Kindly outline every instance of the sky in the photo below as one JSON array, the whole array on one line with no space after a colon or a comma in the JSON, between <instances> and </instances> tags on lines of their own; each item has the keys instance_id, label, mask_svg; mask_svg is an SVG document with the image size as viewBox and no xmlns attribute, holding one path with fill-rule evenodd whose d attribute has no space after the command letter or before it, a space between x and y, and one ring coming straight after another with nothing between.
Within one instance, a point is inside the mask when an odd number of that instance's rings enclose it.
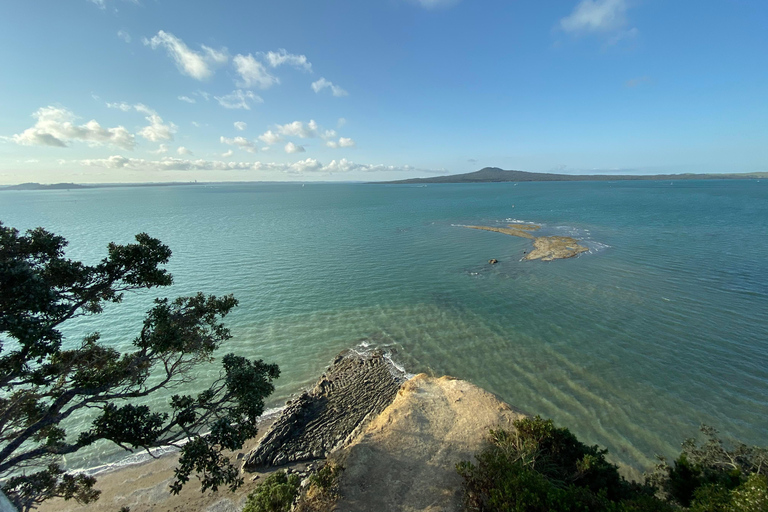
<instances>
[{"instance_id":1,"label":"sky","mask_svg":"<svg viewBox=\"0 0 768 512\"><path fill-rule=\"evenodd\" d=\"M30 0L4 3L0 17L0 184L205 181L375 181L471 172L487 166L536 172L634 174L768 171L768 3L764 0L287 0L275 1L127 0Z\"/></svg>"}]
</instances>

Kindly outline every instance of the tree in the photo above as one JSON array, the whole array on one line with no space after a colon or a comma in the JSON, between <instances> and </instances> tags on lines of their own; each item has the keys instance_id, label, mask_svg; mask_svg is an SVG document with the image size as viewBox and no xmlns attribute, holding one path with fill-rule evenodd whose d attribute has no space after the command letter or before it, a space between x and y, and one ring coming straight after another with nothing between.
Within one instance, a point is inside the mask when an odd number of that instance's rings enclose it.
<instances>
[{"instance_id":1,"label":"tree","mask_svg":"<svg viewBox=\"0 0 768 512\"><path fill-rule=\"evenodd\" d=\"M67 240L38 227L23 234L0 223L0 475L3 490L18 507L27 511L46 499L58 496L86 503L99 498L93 476L67 474L59 464L60 457L104 439L130 451L171 445L180 447L180 459L170 491L177 494L193 473L197 473L203 491L225 485L233 490L243 483L237 471L221 450L236 450L257 433L257 419L263 412L265 399L274 389L272 381L279 376L278 366L229 354L222 358L223 366L219 378L199 394L173 394L165 410L154 410L141 403L144 397L194 381L194 368L212 361L214 352L232 336L221 320L238 304L236 298L198 295L173 299L156 299L128 353L121 353L101 342L99 333L88 334L80 343L64 339L59 326L78 316L99 314L106 302L120 303L125 292L171 285L173 277L162 267L171 257L171 249L144 233L137 235L135 245L108 244L108 256L93 267L64 257ZM67 433L66 419L89 410L97 415L87 430Z\"/></svg>"}]
</instances>

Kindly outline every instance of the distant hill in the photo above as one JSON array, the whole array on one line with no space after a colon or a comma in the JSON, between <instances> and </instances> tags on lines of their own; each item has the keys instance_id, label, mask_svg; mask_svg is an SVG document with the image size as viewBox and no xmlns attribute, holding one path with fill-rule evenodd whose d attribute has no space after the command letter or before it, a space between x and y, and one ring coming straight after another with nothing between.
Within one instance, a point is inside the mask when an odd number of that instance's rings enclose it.
<instances>
[{"instance_id":1,"label":"distant hill","mask_svg":"<svg viewBox=\"0 0 768 512\"><path fill-rule=\"evenodd\" d=\"M71 183L46 184L32 183L22 183L22 184L4 187L0 187L0 190L49 190L75 189L92 188L87 186Z\"/></svg>"},{"instance_id":2,"label":"distant hill","mask_svg":"<svg viewBox=\"0 0 768 512\"><path fill-rule=\"evenodd\" d=\"M469 173L425 178L417 178L385 182L376 182L382 184L410 184L443 183L480 183L503 182L558 181L606 181L629 180L681 180L704 179L768 179L768 173L716 174L691 174L637 175L573 175L546 173L539 173L511 170L504 170L493 167L487 167L477 171Z\"/></svg>"}]
</instances>

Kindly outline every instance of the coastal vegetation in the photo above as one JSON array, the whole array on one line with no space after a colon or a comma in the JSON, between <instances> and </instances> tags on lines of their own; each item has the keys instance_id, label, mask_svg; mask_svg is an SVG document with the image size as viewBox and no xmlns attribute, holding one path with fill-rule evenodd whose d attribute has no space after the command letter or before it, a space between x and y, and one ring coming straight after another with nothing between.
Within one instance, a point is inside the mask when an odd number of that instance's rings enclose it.
<instances>
[{"instance_id":1,"label":"coastal vegetation","mask_svg":"<svg viewBox=\"0 0 768 512\"><path fill-rule=\"evenodd\" d=\"M195 472L204 491L226 486L234 490L243 483L238 470L221 452L238 449L257 433L257 420L279 374L278 366L230 354L223 356L220 377L198 394L175 394L161 411L144 404L145 400L163 390L173 389L192 378L200 364L213 362L213 353L232 336L221 320L238 304L234 297L198 294L174 299L156 299L129 351L122 353L102 342L99 333L91 333L79 341L65 339L60 327L71 319L101 313L106 303L121 303L125 292L171 285L173 276L160 266L167 263L172 253L166 245L144 233L137 235L135 244L109 244L107 257L94 266L65 258L66 239L39 228L22 233L0 223L0 428L0 476L4 493L22 510L33 508L43 501L57 496L85 503L98 499L94 476L67 473L60 463L62 457L105 439L127 450L147 450L163 446L178 446L181 452L170 490L176 494ZM67 421L86 412L92 420L89 428L72 432Z\"/></svg>"},{"instance_id":2,"label":"coastal vegetation","mask_svg":"<svg viewBox=\"0 0 768 512\"><path fill-rule=\"evenodd\" d=\"M606 460L607 450L583 444L566 428L556 427L553 422L536 416L515 420L514 430L491 430L487 447L476 455L477 464L467 461L457 464L457 470L464 480L464 498L467 511L563 512L582 511L649 512L653 511L728 512L768 512L768 449L749 446L739 443L729 450L713 428L701 427L707 439L700 446L694 438L684 441L681 454L670 465L663 459L644 483L630 482L619 475L618 467Z\"/></svg>"}]
</instances>

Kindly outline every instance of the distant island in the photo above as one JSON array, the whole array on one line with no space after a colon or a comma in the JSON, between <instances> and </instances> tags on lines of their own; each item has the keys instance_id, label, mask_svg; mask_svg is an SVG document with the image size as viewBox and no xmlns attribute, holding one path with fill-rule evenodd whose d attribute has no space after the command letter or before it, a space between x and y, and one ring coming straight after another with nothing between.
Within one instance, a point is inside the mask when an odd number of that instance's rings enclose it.
<instances>
[{"instance_id":1,"label":"distant island","mask_svg":"<svg viewBox=\"0 0 768 512\"><path fill-rule=\"evenodd\" d=\"M76 189L92 188L88 186L71 183L45 184L34 183L21 183L23 184L0 187L0 190L53 190Z\"/></svg>"},{"instance_id":2,"label":"distant island","mask_svg":"<svg viewBox=\"0 0 768 512\"><path fill-rule=\"evenodd\" d=\"M601 181L654 180L690 180L713 179L768 179L768 172L729 174L695 174L691 173L681 174L639 175L572 175L548 173L540 173L512 170L504 170L494 167L487 167L476 172L426 178L417 178L375 183L382 184L417 184L440 183L473 183L555 181Z\"/></svg>"}]
</instances>

